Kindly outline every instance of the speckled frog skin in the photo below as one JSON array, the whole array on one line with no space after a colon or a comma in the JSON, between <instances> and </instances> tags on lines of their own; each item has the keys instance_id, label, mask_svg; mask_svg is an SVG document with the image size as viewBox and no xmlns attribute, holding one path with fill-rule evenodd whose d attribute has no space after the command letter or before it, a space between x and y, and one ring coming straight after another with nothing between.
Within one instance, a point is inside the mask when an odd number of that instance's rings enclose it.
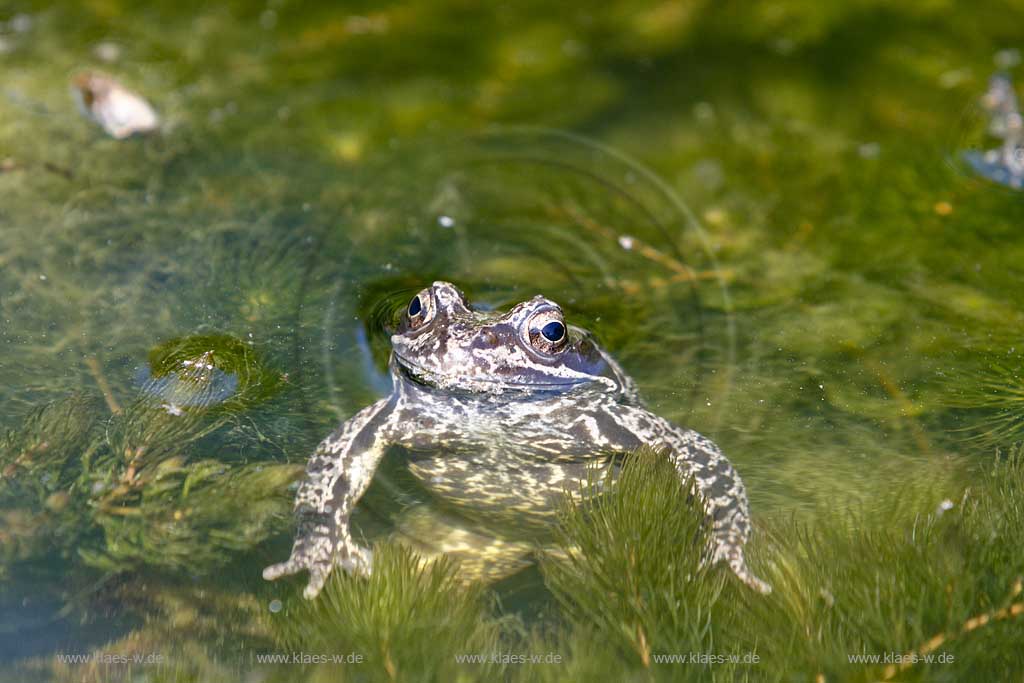
<instances>
[{"instance_id":1,"label":"speckled frog skin","mask_svg":"<svg viewBox=\"0 0 1024 683\"><path fill-rule=\"evenodd\" d=\"M615 361L594 343L587 331L566 324L559 305L538 295L503 314L473 310L455 285L438 281L411 300L392 342L389 366L393 382L393 393L357 413L320 444L311 459L295 502L299 528L289 560L264 569L266 580L307 570L310 577L304 596L316 597L333 567L369 574L373 562L369 550L354 542L348 525L353 509L369 485L382 456L390 446L402 446L409 452L409 467L425 486L439 495L465 504L524 511L549 510L592 469L610 466L618 455L646 445L667 451L681 480L692 476L712 529L708 562L724 561L743 582L764 593L771 588L750 572L742 551L750 530L747 499L741 479L714 443L694 431L679 428L643 407L634 384Z\"/></svg>"}]
</instances>

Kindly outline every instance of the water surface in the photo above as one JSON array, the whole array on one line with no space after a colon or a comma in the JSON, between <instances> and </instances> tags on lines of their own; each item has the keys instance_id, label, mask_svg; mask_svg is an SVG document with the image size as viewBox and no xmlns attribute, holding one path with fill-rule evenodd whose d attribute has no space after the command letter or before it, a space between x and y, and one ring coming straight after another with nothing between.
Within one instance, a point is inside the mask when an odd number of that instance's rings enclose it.
<instances>
[{"instance_id":1,"label":"water surface","mask_svg":"<svg viewBox=\"0 0 1024 683\"><path fill-rule=\"evenodd\" d=\"M60 4L13 2L0 9L0 427L15 431L6 446L20 469L0 495L0 656L43 677L70 675L52 660L54 652L85 651L136 633L192 657L178 674L228 677L247 667L237 650L267 648L267 635L239 625L285 592L259 580L259 569L288 550L291 483L315 444L345 418L386 391L387 326L410 294L439 277L457 283L479 305L500 308L540 293L562 304L570 321L594 331L634 377L654 411L715 438L743 475L757 519L814 518L822 508L851 509L915 484L951 496L1021 435L1023 200L1019 193L971 174L961 152L993 147L978 101L996 67L1014 67L1021 13L997 2L955 9L942 3L765 4L652 2L524 4L487 8L440 0L399 5L263 3L132 3L104 1ZM75 109L68 78L85 68L104 70L149 99L163 118L159 135L114 141ZM193 399L173 367L156 368L169 344L183 344L221 373ZM372 492L363 525L369 536L387 529L389 491ZM132 476L161 462L168 489L150 492Z\"/></svg>"}]
</instances>

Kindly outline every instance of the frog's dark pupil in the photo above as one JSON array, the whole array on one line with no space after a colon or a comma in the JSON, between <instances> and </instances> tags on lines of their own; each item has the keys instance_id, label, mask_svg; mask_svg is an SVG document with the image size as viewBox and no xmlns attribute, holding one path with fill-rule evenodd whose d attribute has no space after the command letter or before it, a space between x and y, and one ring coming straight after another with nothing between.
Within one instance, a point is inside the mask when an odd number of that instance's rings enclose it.
<instances>
[{"instance_id":1,"label":"frog's dark pupil","mask_svg":"<svg viewBox=\"0 0 1024 683\"><path fill-rule=\"evenodd\" d=\"M552 342L557 342L564 336L565 328L563 324L557 321L553 321L546 324L541 330L541 334L548 340Z\"/></svg>"},{"instance_id":2,"label":"frog's dark pupil","mask_svg":"<svg viewBox=\"0 0 1024 683\"><path fill-rule=\"evenodd\" d=\"M412 299L408 307L408 313L410 317L414 317L420 314L422 310L422 306L421 301L418 295Z\"/></svg>"}]
</instances>

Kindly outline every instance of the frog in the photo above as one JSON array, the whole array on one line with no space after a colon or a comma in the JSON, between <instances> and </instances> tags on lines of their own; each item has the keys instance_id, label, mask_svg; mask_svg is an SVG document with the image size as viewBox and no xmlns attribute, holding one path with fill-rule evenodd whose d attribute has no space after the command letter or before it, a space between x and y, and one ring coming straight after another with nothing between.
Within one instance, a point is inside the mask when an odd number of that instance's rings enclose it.
<instances>
[{"instance_id":1,"label":"frog","mask_svg":"<svg viewBox=\"0 0 1024 683\"><path fill-rule=\"evenodd\" d=\"M690 485L709 530L704 564L724 563L741 582L760 593L769 593L772 587L753 573L745 560L744 549L752 528L746 489L735 469L714 442L693 430L682 428L651 412L642 401L636 383L586 329L567 323L561 306L540 294L503 312L472 306L457 285L438 280L409 300L392 335L388 366L392 392L356 413L316 447L294 501L297 529L289 559L263 569L267 581L307 570L309 577L303 596L315 599L334 568L367 576L372 570L372 551L353 540L350 518L386 452L397 446L405 455L402 463L424 487L447 502L472 508L543 514L558 510L567 492L597 471L620 466L623 455L647 446L671 459L674 474Z\"/></svg>"}]
</instances>

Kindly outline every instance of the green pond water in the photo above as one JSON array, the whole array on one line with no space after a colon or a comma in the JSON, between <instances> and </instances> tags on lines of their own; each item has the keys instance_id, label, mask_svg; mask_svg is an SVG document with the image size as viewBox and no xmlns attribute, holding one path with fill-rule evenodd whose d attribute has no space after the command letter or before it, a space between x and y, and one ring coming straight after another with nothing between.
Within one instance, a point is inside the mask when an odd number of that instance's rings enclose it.
<instances>
[{"instance_id":1,"label":"green pond water","mask_svg":"<svg viewBox=\"0 0 1024 683\"><path fill-rule=\"evenodd\" d=\"M723 2L655 0L489 4L439 0L402 3L15 2L0 0L0 433L0 674L6 680L592 680L597 673L635 680L958 680L979 667L994 681L1024 673L1013 581L1024 571L1020 526L970 521L934 534L958 560L892 558L893 538L941 521L935 505L959 515L970 495L1007 503L991 520L1017 519L1022 493L990 471L1024 436L1024 195L969 173L961 152L994 147L979 100L997 67L1018 74L1024 9L1015 3ZM763 600L712 574L713 590L665 603L699 628L685 636L637 637L646 616L610 625L564 603L567 582L538 569L468 595L439 578L410 586L442 596L410 608L386 585L345 583L317 608L301 605L301 578L265 583L259 572L291 547L294 484L314 446L344 419L387 392L388 328L411 295L437 278L452 281L483 307L503 308L539 293L561 303L570 322L591 329L633 377L653 411L714 438L744 477L757 527L750 551L777 591ZM163 121L158 134L115 141L77 111L68 84L82 70L101 70L150 100ZM844 647L905 653L942 632L962 666L845 666ZM386 465L356 517L356 527L371 540L382 539L403 503L400 468ZM260 664L254 654L301 650L302 639L331 631L321 648L367 656L363 666ZM425 664L471 647L557 654L566 661L546 666ZM170 368L208 352L217 374L197 407L168 387ZM662 651L759 652L758 666L652 666L650 640ZM380 656L386 626L347 627L373 612L400 611L407 651ZM157 663L61 662L67 653L161 655ZM835 584L806 578L831 566L852 568ZM416 574L400 555L381 576ZM845 604L837 586L847 580L865 589ZM787 545L799 527L819 545ZM965 627L978 614L991 614L991 629ZM883 597L914 594L890 612Z\"/></svg>"}]
</instances>

